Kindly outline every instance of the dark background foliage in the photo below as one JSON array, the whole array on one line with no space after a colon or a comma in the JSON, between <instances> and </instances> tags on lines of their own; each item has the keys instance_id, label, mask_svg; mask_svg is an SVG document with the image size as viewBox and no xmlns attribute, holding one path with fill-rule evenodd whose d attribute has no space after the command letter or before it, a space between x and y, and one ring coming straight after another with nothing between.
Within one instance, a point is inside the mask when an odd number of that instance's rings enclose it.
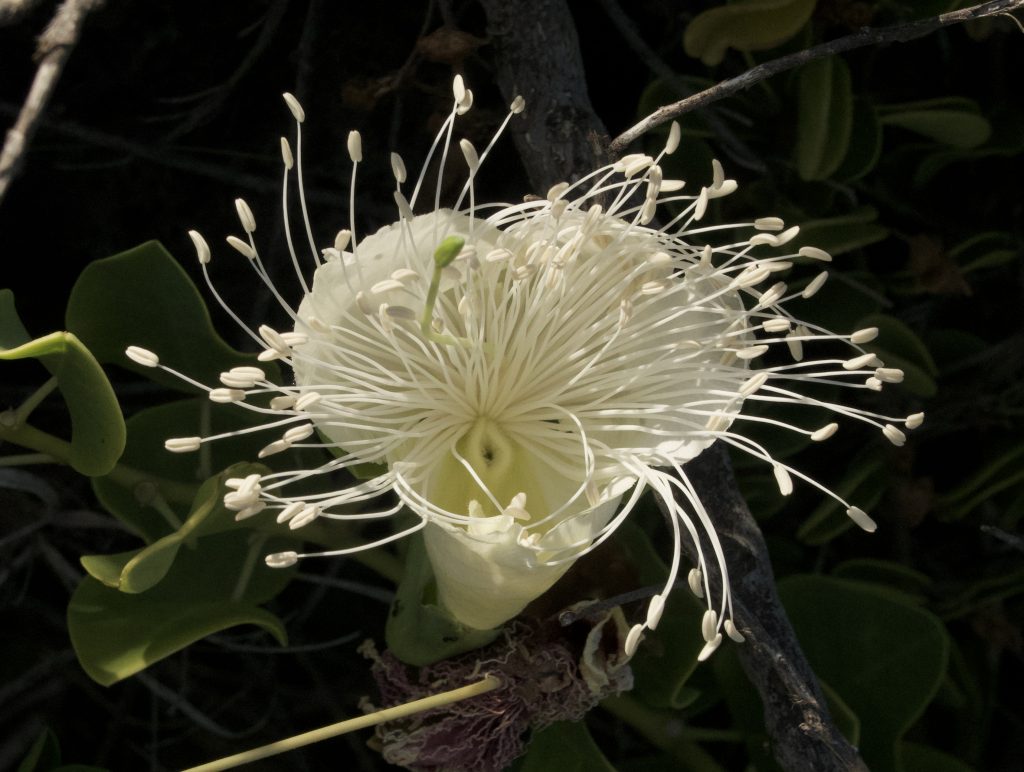
<instances>
[{"instance_id":1,"label":"dark background foliage","mask_svg":"<svg viewBox=\"0 0 1024 772\"><path fill-rule=\"evenodd\" d=\"M837 256L820 320L851 330L861 318L884 316L882 343L915 374L905 390L887 388L881 404L899 415L925 409L929 419L903 449L855 432L801 455L799 465L828 484L871 500L881 528L873 537L846 531L808 490L785 504L769 491L762 470L739 464L741 484L764 526L778 574L836 575L874 583L941 621L950 654L946 674L904 738L978 769L1021 769L1024 714L1021 709L1024 476L1024 252L1024 99L1024 37L1007 19L991 19L900 46L864 49L845 55L856 119L837 168L800 166L809 105L829 97L803 82L801 71L784 74L683 121L686 134L675 172L700 183L717 156L741 187L714 215L724 220L781 213L792 223L816 223ZM25 162L0 209L3 285L14 289L25 325L37 336L63 327L65 301L80 271L92 261L158 238L198 280L186 230L200 229L222 254L220 235L237 230L233 199L243 195L255 212L271 271L287 276L280 208L279 135L293 131L279 93L294 91L306 107L306 182L317 240L325 244L347 220L348 162L343 139L351 127L364 133L357 224L365 233L394 219L387 151L399 148L413 171L449 108L452 73L463 72L477 99L461 130L481 147L503 116L483 13L473 2L157 1L112 3L90 17ZM388 586L353 561L323 561L270 604L287 624L292 646L281 650L268 636L241 628L209 638L126 682L100 688L82 672L69 645L63 613L80 575L79 555L132 549L137 541L98 509L88 485L66 468L26 467L20 486L0 485L0 767L15 765L45 725L57 734L65 760L124 770L176 768L354 715L373 684L354 646L365 637L381 637ZM691 90L743 71L753 63L873 24L889 24L945 10L956 3L819 0L811 23L774 52L730 53L712 68L683 53L682 34L696 13L719 4L645 0L622 6L646 44ZM594 105L613 135L676 94L629 42L608 1L572 3ZM706 667L692 679L702 695L679 719L708 730L703 748L725 769L743 768L748 732L721 673ZM626 716L597 710L588 723L607 758L621 769L703 768L700 755L666 754ZM44 2L29 17L0 31L0 116L12 123L33 74L33 43L53 9ZM385 768L361 734L288 756L266 769ZM223 258L212 268L229 301L251 319L275 318L240 262ZM529 191L510 142L504 142L481 178L483 196L513 201ZM2 363L0 407L15 405L39 383L41 369ZM167 395L119 370L111 373L127 416ZM59 402L42 406L40 424L62 425ZM924 100L944 100L915 108L929 114L913 125L899 117ZM215 324L230 341L234 325L215 312Z\"/></svg>"}]
</instances>

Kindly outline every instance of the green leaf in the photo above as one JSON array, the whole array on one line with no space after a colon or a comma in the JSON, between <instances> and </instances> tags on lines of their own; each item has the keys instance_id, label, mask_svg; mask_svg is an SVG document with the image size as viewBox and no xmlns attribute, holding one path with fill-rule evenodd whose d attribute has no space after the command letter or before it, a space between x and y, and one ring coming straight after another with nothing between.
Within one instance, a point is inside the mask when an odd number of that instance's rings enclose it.
<instances>
[{"instance_id":1,"label":"green leaf","mask_svg":"<svg viewBox=\"0 0 1024 772\"><path fill-rule=\"evenodd\" d=\"M921 603L926 601L933 583L930 577L904 565L893 561L869 558L858 558L842 562L833 569L832 575L838 578L873 584L889 592L900 592L908 602Z\"/></svg>"},{"instance_id":2,"label":"green leaf","mask_svg":"<svg viewBox=\"0 0 1024 772\"><path fill-rule=\"evenodd\" d=\"M110 587L129 593L145 592L161 581L171 568L182 546L193 543L198 537L239 528L248 528L251 523L237 524L232 513L223 506L224 483L228 478L243 477L253 473L266 473L267 467L257 464L240 463L209 479L199 488L188 519L175 531L136 551L114 555L85 556L80 560L89 574Z\"/></svg>"},{"instance_id":3,"label":"green leaf","mask_svg":"<svg viewBox=\"0 0 1024 772\"><path fill-rule=\"evenodd\" d=\"M33 743L28 753L17 768L17 772L50 772L60 764L61 756L58 740L54 732L49 727L45 727Z\"/></svg>"},{"instance_id":4,"label":"green leaf","mask_svg":"<svg viewBox=\"0 0 1024 772\"><path fill-rule=\"evenodd\" d=\"M0 350L16 348L31 340L31 336L24 327L17 313L13 293L10 289L1 289L0 294Z\"/></svg>"},{"instance_id":5,"label":"green leaf","mask_svg":"<svg viewBox=\"0 0 1024 772\"><path fill-rule=\"evenodd\" d=\"M287 638L281 619L256 605L274 597L289 581L294 569L272 569L265 566L261 557L291 545L253 534L229 532L198 539L195 547L182 549L162 582L143 594L128 594L108 587L92 577L85 577L74 593L68 607L68 629L79 660L89 677L106 686L128 677L204 637L236 625L255 624L271 633L283 646Z\"/></svg>"},{"instance_id":6,"label":"green leaf","mask_svg":"<svg viewBox=\"0 0 1024 772\"><path fill-rule=\"evenodd\" d=\"M819 681L825 697L827 706L835 724L843 736L854 746L858 745L860 741L861 725L860 720L851 708L845 703L837 692L824 681Z\"/></svg>"},{"instance_id":7,"label":"green leaf","mask_svg":"<svg viewBox=\"0 0 1024 772\"><path fill-rule=\"evenodd\" d=\"M794 250L807 245L816 246L828 252L833 256L838 256L883 240L889 235L889 229L877 223L878 212L873 206L862 206L848 213L834 217L811 220L801 223L801 231L793 243Z\"/></svg>"},{"instance_id":8,"label":"green leaf","mask_svg":"<svg viewBox=\"0 0 1024 772\"><path fill-rule=\"evenodd\" d=\"M684 49L689 56L700 59L706 66L719 65L729 47L745 52L764 50L776 47L796 35L809 20L816 4L816 0L739 0L729 4L710 9L698 15L688 26L684 34Z\"/></svg>"},{"instance_id":9,"label":"green leaf","mask_svg":"<svg viewBox=\"0 0 1024 772\"><path fill-rule=\"evenodd\" d=\"M1007 447L987 448L983 456L975 466L973 473L958 475L959 484L936 497L935 511L940 520L949 521L961 518L998 493L1024 480L1024 443L1018 443Z\"/></svg>"},{"instance_id":10,"label":"green leaf","mask_svg":"<svg viewBox=\"0 0 1024 772\"><path fill-rule=\"evenodd\" d=\"M143 367L126 358L124 351L130 345L140 346L156 352L163 363L206 384L216 384L220 372L236 366L259 366L272 381L280 377L276 364L257 362L255 355L243 354L232 349L214 331L208 311L197 289L184 271L159 242L151 241L120 254L93 262L80 275L70 295L66 313L66 327L81 338L101 362L114 363L178 390L194 392L195 388L159 369Z\"/></svg>"},{"instance_id":11,"label":"green leaf","mask_svg":"<svg viewBox=\"0 0 1024 772\"><path fill-rule=\"evenodd\" d=\"M743 736L750 764L752 769L773 771L779 769L769 751L770 744L765 730L763 704L758 693L741 666L736 646L723 645L711 659L709 663L721 688L721 692L732 719L732 723Z\"/></svg>"},{"instance_id":12,"label":"green leaf","mask_svg":"<svg viewBox=\"0 0 1024 772\"><path fill-rule=\"evenodd\" d=\"M500 630L475 630L462 625L444 609L435 603L436 585L421 533L407 538L408 548L405 564L405 572L400 583L386 623L385 637L388 648L403 662L420 667L487 645L499 635Z\"/></svg>"},{"instance_id":13,"label":"green leaf","mask_svg":"<svg viewBox=\"0 0 1024 772\"><path fill-rule=\"evenodd\" d=\"M973 767L958 759L937 749L916 743L908 742L902 742L899 748L900 768L902 772L973 772Z\"/></svg>"},{"instance_id":14,"label":"green leaf","mask_svg":"<svg viewBox=\"0 0 1024 772\"><path fill-rule=\"evenodd\" d=\"M107 769L91 765L77 764L61 764L61 753L57 737L50 727L45 727L34 743L28 754L17 768L17 772L110 772Z\"/></svg>"},{"instance_id":15,"label":"green leaf","mask_svg":"<svg viewBox=\"0 0 1024 772\"><path fill-rule=\"evenodd\" d=\"M868 451L846 465L844 477L833 488L837 495L869 512L880 501L887 483L890 466L885 455L874 451ZM838 501L829 497L821 502L797 530L797 538L805 544L814 545L825 544L853 527L855 523L847 516L844 506Z\"/></svg>"},{"instance_id":16,"label":"green leaf","mask_svg":"<svg viewBox=\"0 0 1024 772\"><path fill-rule=\"evenodd\" d=\"M853 99L849 69L840 57L833 56L812 62L799 71L798 118L795 162L800 177L805 180L820 180L829 178L840 166L848 150L853 124Z\"/></svg>"},{"instance_id":17,"label":"green leaf","mask_svg":"<svg viewBox=\"0 0 1024 772\"><path fill-rule=\"evenodd\" d=\"M946 147L937 149L922 160L913 177L913 187L923 188L930 184L935 177L950 165L955 163L972 162L976 163L983 160L1002 157L1011 158L1018 156L1024 148L1024 112L1017 110L1000 110L998 106L993 110L992 117L993 122L993 135L983 146L969 149Z\"/></svg>"},{"instance_id":18,"label":"green leaf","mask_svg":"<svg viewBox=\"0 0 1024 772\"><path fill-rule=\"evenodd\" d=\"M557 722L535 733L532 738L526 755L518 768L518 772L615 772L615 768L608 760L594 741L584 722Z\"/></svg>"},{"instance_id":19,"label":"green leaf","mask_svg":"<svg viewBox=\"0 0 1024 772\"><path fill-rule=\"evenodd\" d=\"M228 438L204 445L202 450L191 454L170 453L163 446L168 437L216 434L250 428L263 422L264 417L233 405L215 405L206 399L199 398L172 402L139 411L127 420L128 438L122 461L141 474L138 480L121 476L96 478L93 482L94 491L105 508L134 530L147 542L152 542L176 530L179 524L188 518L192 503L202 481L240 459L256 459L259 449L269 441L265 433L255 432Z\"/></svg>"},{"instance_id":20,"label":"green leaf","mask_svg":"<svg viewBox=\"0 0 1024 772\"><path fill-rule=\"evenodd\" d=\"M896 105L887 105L881 118L882 125L902 128L946 145L962 149L976 148L986 142L992 134L992 127L988 119L981 115L979 107L973 100L957 97L948 97Z\"/></svg>"},{"instance_id":21,"label":"green leaf","mask_svg":"<svg viewBox=\"0 0 1024 772\"><path fill-rule=\"evenodd\" d=\"M972 236L948 250L948 257L959 264L961 276L975 271L1002 266L1013 262L1017 259L1018 251L1016 242L1010 232L986 231Z\"/></svg>"},{"instance_id":22,"label":"green leaf","mask_svg":"<svg viewBox=\"0 0 1024 772\"><path fill-rule=\"evenodd\" d=\"M794 576L779 582L780 596L813 669L857 715L861 724L860 750L868 766L875 772L896 772L898 765L898 742L931 701L945 676L950 642L944 626L933 614L862 583L817 576Z\"/></svg>"},{"instance_id":23,"label":"green leaf","mask_svg":"<svg viewBox=\"0 0 1024 772\"><path fill-rule=\"evenodd\" d=\"M872 314L861 319L857 324L857 328L874 327L879 328L879 335L873 342L864 345L865 349L878 355L888 367L895 367L903 370L905 375L901 388L916 396L927 398L935 395L937 388L935 378L938 374L938 369L929 351L918 335L899 319L885 314Z\"/></svg>"},{"instance_id":24,"label":"green leaf","mask_svg":"<svg viewBox=\"0 0 1024 772\"><path fill-rule=\"evenodd\" d=\"M874 169L881 155L882 147L882 128L875 107L865 99L855 98L853 104L852 123L848 148L840 166L834 173L834 177L845 182L853 182L863 177Z\"/></svg>"},{"instance_id":25,"label":"green leaf","mask_svg":"<svg viewBox=\"0 0 1024 772\"><path fill-rule=\"evenodd\" d=\"M0 360L39 359L55 378L66 403L71 421L70 464L79 473L89 476L106 475L116 464L125 446L126 434L124 420L115 394L101 367L91 353L73 333L55 332L32 341L17 317L13 295L8 289L0 292L0 335L3 341L18 345L0 348Z\"/></svg>"}]
</instances>

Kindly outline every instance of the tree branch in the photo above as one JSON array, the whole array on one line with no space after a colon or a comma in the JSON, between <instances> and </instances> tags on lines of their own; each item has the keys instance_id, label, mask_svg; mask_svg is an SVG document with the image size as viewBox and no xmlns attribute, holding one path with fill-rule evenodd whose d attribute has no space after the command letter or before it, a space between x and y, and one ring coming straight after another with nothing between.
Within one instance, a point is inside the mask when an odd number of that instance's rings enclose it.
<instances>
[{"instance_id":1,"label":"tree branch","mask_svg":"<svg viewBox=\"0 0 1024 772\"><path fill-rule=\"evenodd\" d=\"M687 471L713 518L733 573L733 600L737 621L748 641L737 648L743 667L759 692L764 706L765 722L777 761L787 770L866 770L862 760L833 724L819 686L781 606L762 534L737 489L726 452L716 445L687 465ZM542 192L554 182L573 178L600 165L606 157L597 140L606 134L589 101L575 27L564 0L480 0L485 9L497 59L499 84L508 99L521 92L527 99L527 109L517 134L517 144L534 188Z\"/></svg>"},{"instance_id":2,"label":"tree branch","mask_svg":"<svg viewBox=\"0 0 1024 772\"><path fill-rule=\"evenodd\" d=\"M575 178L603 164L608 133L594 112L587 93L583 65L574 22L564 0L514 0L480 0L487 14L488 28L496 50L497 81L507 101L521 94L526 100L526 111L510 124L516 145L536 192L543 194L552 184Z\"/></svg>"},{"instance_id":3,"label":"tree branch","mask_svg":"<svg viewBox=\"0 0 1024 772\"><path fill-rule=\"evenodd\" d=\"M735 619L746 640L736 648L743 668L760 695L763 704L765 724L776 761L788 772L831 770L867 771L867 767L832 722L818 681L804 655L776 591L776 584L763 536L738 488L726 448L719 442L686 465L686 472L712 517L724 550L730 578ZM717 564L708 563L709 580L721 587ZM683 543L692 561L697 561L692 544Z\"/></svg>"},{"instance_id":4,"label":"tree branch","mask_svg":"<svg viewBox=\"0 0 1024 772\"><path fill-rule=\"evenodd\" d=\"M82 27L88 14L102 6L106 0L64 0L38 41L36 56L39 65L28 95L13 127L8 130L0 157L0 204L10 183L23 161L25 152L36 130L68 59L80 36Z\"/></svg>"},{"instance_id":5,"label":"tree branch","mask_svg":"<svg viewBox=\"0 0 1024 772\"><path fill-rule=\"evenodd\" d=\"M612 157L620 156L630 144L645 133L674 118L732 95L774 75L803 65L811 61L865 46L907 42L930 34L944 27L994 15L1008 15L1024 6L1024 0L995 0L922 20L879 28L866 28L847 36L823 43L758 65L733 78L725 80L703 91L671 104L663 106L614 139L609 146L609 152Z\"/></svg>"},{"instance_id":6,"label":"tree branch","mask_svg":"<svg viewBox=\"0 0 1024 772\"><path fill-rule=\"evenodd\" d=\"M597 0L607 15L632 51L640 58L651 72L673 91L678 99L689 98L694 92L672 68L644 41L632 19L626 14L615 0ZM708 110L704 115L704 119L723 149L729 156L732 161L744 168L763 173L768 169L764 163L732 130L717 110Z\"/></svg>"}]
</instances>

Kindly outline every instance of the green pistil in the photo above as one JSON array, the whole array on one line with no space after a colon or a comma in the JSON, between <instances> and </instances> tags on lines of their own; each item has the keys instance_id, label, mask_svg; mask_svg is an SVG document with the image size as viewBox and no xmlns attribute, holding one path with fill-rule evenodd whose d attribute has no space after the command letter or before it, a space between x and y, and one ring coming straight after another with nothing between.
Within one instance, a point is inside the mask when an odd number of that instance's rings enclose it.
<instances>
[{"instance_id":1,"label":"green pistil","mask_svg":"<svg viewBox=\"0 0 1024 772\"><path fill-rule=\"evenodd\" d=\"M434 268L427 294L426 303L420 323L421 332L425 338L441 345L469 346L473 343L469 339L440 334L434 331L432 324L434 310L441 280L443 269L453 262L465 245L465 238L458 236L447 236L434 252Z\"/></svg>"}]
</instances>

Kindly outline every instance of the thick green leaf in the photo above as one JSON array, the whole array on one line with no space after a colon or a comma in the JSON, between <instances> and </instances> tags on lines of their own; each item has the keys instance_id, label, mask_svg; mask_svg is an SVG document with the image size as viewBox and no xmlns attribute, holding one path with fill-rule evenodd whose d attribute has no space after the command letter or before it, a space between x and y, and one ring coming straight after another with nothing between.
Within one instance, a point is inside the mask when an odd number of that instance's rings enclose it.
<instances>
[{"instance_id":1,"label":"thick green leaf","mask_svg":"<svg viewBox=\"0 0 1024 772\"><path fill-rule=\"evenodd\" d=\"M31 340L31 336L24 327L17 313L13 293L10 289L1 289L0 294L0 350L16 348Z\"/></svg>"},{"instance_id":2,"label":"thick green leaf","mask_svg":"<svg viewBox=\"0 0 1024 772\"><path fill-rule=\"evenodd\" d=\"M792 309L804 321L836 332L850 332L860 329L857 325L860 319L879 310L885 298L878 284L876 276L866 272L853 271L834 274L812 299Z\"/></svg>"},{"instance_id":3,"label":"thick green leaf","mask_svg":"<svg viewBox=\"0 0 1024 772\"><path fill-rule=\"evenodd\" d=\"M557 722L535 733L532 738L526 755L518 768L518 772L611 772L615 772L615 768L597 746L583 722Z\"/></svg>"},{"instance_id":4,"label":"thick green leaf","mask_svg":"<svg viewBox=\"0 0 1024 772\"><path fill-rule=\"evenodd\" d=\"M873 584L888 591L902 593L909 602L922 603L927 600L928 594L933 584L931 578L924 574L897 562L870 558L858 558L845 561L834 568L831 575L839 578Z\"/></svg>"},{"instance_id":5,"label":"thick green leaf","mask_svg":"<svg viewBox=\"0 0 1024 772\"><path fill-rule=\"evenodd\" d=\"M862 583L817 576L795 576L779 582L780 595L812 667L859 717L861 724L860 750L868 766L875 772L895 772L898 768L898 742L935 695L946 673L949 645L948 635L942 623L929 612Z\"/></svg>"},{"instance_id":6,"label":"thick green leaf","mask_svg":"<svg viewBox=\"0 0 1024 772\"><path fill-rule=\"evenodd\" d=\"M987 141L992 133L992 125L980 112L978 105L973 100L957 97L948 97L909 103L886 106L881 121L883 125L899 127L944 144L961 149L975 148Z\"/></svg>"},{"instance_id":7,"label":"thick green leaf","mask_svg":"<svg viewBox=\"0 0 1024 772\"><path fill-rule=\"evenodd\" d=\"M224 483L228 478L243 477L253 473L265 473L266 467L256 464L240 463L209 479L199 488L189 516L180 528L136 552L104 556L85 556L80 560L90 575L107 585L128 593L145 592L162 580L170 569L181 548L187 544L191 545L198 537L239 528L248 528L251 523L237 524L232 513L223 506Z\"/></svg>"},{"instance_id":8,"label":"thick green leaf","mask_svg":"<svg viewBox=\"0 0 1024 772\"><path fill-rule=\"evenodd\" d=\"M192 392L194 388L161 370L142 367L127 359L124 353L128 346L135 345L154 351L163 363L204 383L216 385L220 371L243 365L260 366L272 380L280 377L275 363L258 363L255 357L232 350L214 331L208 311L195 285L159 242L151 241L120 254L91 263L81 274L72 291L66 311L66 326L83 340L100 361L117 364L176 389Z\"/></svg>"},{"instance_id":9,"label":"thick green leaf","mask_svg":"<svg viewBox=\"0 0 1024 772\"><path fill-rule=\"evenodd\" d=\"M869 512L880 501L887 483L889 468L886 457L875 450L861 455L846 466L843 478L832 488L838 495ZM799 540L810 545L823 545L855 526L847 515L844 506L838 501L829 497L824 499L798 529L796 535Z\"/></svg>"},{"instance_id":10,"label":"thick green leaf","mask_svg":"<svg viewBox=\"0 0 1024 772\"><path fill-rule=\"evenodd\" d=\"M916 743L904 742L900 744L899 755L901 772L973 772L974 768L957 758L934 748Z\"/></svg>"},{"instance_id":11,"label":"thick green leaf","mask_svg":"<svg viewBox=\"0 0 1024 772\"><path fill-rule=\"evenodd\" d=\"M842 735L854 746L858 745L860 741L861 725L860 720L854 712L845 702L835 690L824 681L820 681L829 712Z\"/></svg>"},{"instance_id":12,"label":"thick green leaf","mask_svg":"<svg viewBox=\"0 0 1024 772\"><path fill-rule=\"evenodd\" d=\"M280 434L265 432L242 433L206 445L198 453L180 454L170 453L164 447L164 441L171 436L218 434L243 431L264 422L266 417L233 405L216 405L201 397L168 403L140 411L128 419L128 443L122 460L134 472L93 479L93 489L103 506L150 544L173 534L196 513L197 494L203 481L241 459L257 459L259 449ZM229 514L219 510L209 510L202 533L235 527L250 528L272 535L288 535L292 533L287 525L276 524L273 511L261 513L237 526ZM302 527L301 539L331 547L352 546L358 526L348 523L318 521ZM320 450L294 449L265 459L265 465L274 471L301 468L316 468L327 459ZM115 556L90 556L86 562L89 572L111 586L117 586L126 564L137 552L122 555L123 563L118 563ZM346 481L322 476L310 482L307 492L321 492L325 486L344 485ZM300 495L304 490L300 486L291 488L291 492ZM178 536L157 549L167 549ZM147 561L156 558L155 553L148 553Z\"/></svg>"},{"instance_id":13,"label":"thick green leaf","mask_svg":"<svg viewBox=\"0 0 1024 772\"><path fill-rule=\"evenodd\" d=\"M50 728L46 727L42 731L27 755L18 767L16 772L110 772L107 769L91 765L77 764L61 764L61 753L57 736Z\"/></svg>"},{"instance_id":14,"label":"thick green leaf","mask_svg":"<svg viewBox=\"0 0 1024 772\"><path fill-rule=\"evenodd\" d=\"M937 497L935 510L939 519L946 521L958 519L964 516L996 494L1024 480L1024 443L1018 443L1005 447L986 448L985 454L972 465L975 471L969 475L959 475L960 483Z\"/></svg>"},{"instance_id":15,"label":"thick green leaf","mask_svg":"<svg viewBox=\"0 0 1024 772\"><path fill-rule=\"evenodd\" d=\"M18 319L12 292L5 290L0 293L0 340L18 344L12 347L0 348L0 360L39 359L55 378L67 406L71 421L70 464L76 471L89 476L105 475L115 466L125 446L126 437L124 420L115 394L103 371L92 354L73 333L55 332L40 338L27 340L27 333Z\"/></svg>"},{"instance_id":16,"label":"thick green leaf","mask_svg":"<svg viewBox=\"0 0 1024 772\"><path fill-rule=\"evenodd\" d=\"M889 234L889 229L877 223L878 211L872 206L862 206L846 214L802 222L799 234L792 244L794 249L807 245L819 247L836 256L861 248L885 239Z\"/></svg>"},{"instance_id":17,"label":"thick green leaf","mask_svg":"<svg viewBox=\"0 0 1024 772\"><path fill-rule=\"evenodd\" d=\"M104 477L93 480L94 490L101 503L113 514L136 531L148 543L173 532L190 515L192 503L202 481L239 460L256 459L259 449L275 437L262 432L255 432L225 439L205 445L201 451L189 454L176 454L165 450L164 441L170 437L214 434L250 428L263 422L264 417L237 406L212 404L209 400L200 398L172 402L139 411L127 420L128 438L122 462L142 474L143 479ZM159 493L163 501L156 502L153 493Z\"/></svg>"},{"instance_id":18,"label":"thick green leaf","mask_svg":"<svg viewBox=\"0 0 1024 772\"><path fill-rule=\"evenodd\" d=\"M263 564L262 555L292 546L242 532L229 532L198 539L194 548L183 548L163 581L145 593L131 595L108 587L92 577L85 577L74 593L68 606L68 626L73 646L85 671L100 684L109 685L130 676L202 638L235 625L254 624L267 630L283 645L287 637L280 619L257 605L275 596L291 578L293 569L270 569Z\"/></svg>"},{"instance_id":19,"label":"thick green leaf","mask_svg":"<svg viewBox=\"0 0 1024 772\"><path fill-rule=\"evenodd\" d=\"M386 623L385 636L388 648L402 661L415 666L424 666L488 644L498 636L501 630L475 630L462 625L444 609L435 603L436 585L421 533L408 538L408 548L405 564L405 573L400 583Z\"/></svg>"},{"instance_id":20,"label":"thick green leaf","mask_svg":"<svg viewBox=\"0 0 1024 772\"><path fill-rule=\"evenodd\" d=\"M118 588L121 582L121 576L126 566L140 553L139 549L119 553L99 555L85 555L80 557L80 562L90 576L98 580L108 587Z\"/></svg>"},{"instance_id":21,"label":"thick green leaf","mask_svg":"<svg viewBox=\"0 0 1024 772\"><path fill-rule=\"evenodd\" d=\"M857 328L874 327L879 328L879 335L875 340L864 346L866 350L876 353L883 361L887 367L895 367L903 370L905 375L901 388L916 396L927 398L935 395L937 388L935 378L938 374L938 369L929 351L918 335L899 319L885 314L873 314L863 318L857 323Z\"/></svg>"},{"instance_id":22,"label":"thick green leaf","mask_svg":"<svg viewBox=\"0 0 1024 772\"><path fill-rule=\"evenodd\" d=\"M930 184L936 176L952 164L967 162L977 163L986 159L1018 157L1024 147L1024 113L1011 107L1007 112L997 108L993 112L993 135L983 146L969 149L946 147L937 149L922 160L913 177L914 188L923 188Z\"/></svg>"},{"instance_id":23,"label":"thick green leaf","mask_svg":"<svg viewBox=\"0 0 1024 772\"><path fill-rule=\"evenodd\" d=\"M795 150L795 162L800 177L805 180L825 180L839 168L847 154L853 125L853 99L849 69L840 57L833 56L812 62L801 69L798 76L799 84L797 140Z\"/></svg>"},{"instance_id":24,"label":"thick green leaf","mask_svg":"<svg viewBox=\"0 0 1024 772\"><path fill-rule=\"evenodd\" d=\"M809 20L816 4L816 0L739 0L729 4L710 9L698 15L688 26L684 34L684 49L689 56L700 59L705 64L711 66L719 64L730 47L746 52L770 49L784 43L798 33Z\"/></svg>"},{"instance_id":25,"label":"thick green leaf","mask_svg":"<svg viewBox=\"0 0 1024 772\"><path fill-rule=\"evenodd\" d=\"M965 276L974 271L1001 266L1013 262L1018 257L1018 246L1012 234L999 231L986 231L972 236L948 250L947 256L958 263L961 275Z\"/></svg>"},{"instance_id":26,"label":"thick green leaf","mask_svg":"<svg viewBox=\"0 0 1024 772\"><path fill-rule=\"evenodd\" d=\"M759 771L774 772L778 767L771 755L764 720L763 704L756 690L741 666L736 647L730 645L715 653L709 663L721 688L721 692L735 727L742 734L751 767Z\"/></svg>"},{"instance_id":27,"label":"thick green leaf","mask_svg":"<svg viewBox=\"0 0 1024 772\"><path fill-rule=\"evenodd\" d=\"M45 727L34 742L26 756L18 766L17 772L49 772L60 764L60 750L58 740L51 728Z\"/></svg>"},{"instance_id":28,"label":"thick green leaf","mask_svg":"<svg viewBox=\"0 0 1024 772\"><path fill-rule=\"evenodd\" d=\"M875 107L865 99L855 98L853 104L852 125L847 153L833 176L837 179L847 182L858 180L873 170L880 157L882 149L882 129Z\"/></svg>"}]
</instances>

